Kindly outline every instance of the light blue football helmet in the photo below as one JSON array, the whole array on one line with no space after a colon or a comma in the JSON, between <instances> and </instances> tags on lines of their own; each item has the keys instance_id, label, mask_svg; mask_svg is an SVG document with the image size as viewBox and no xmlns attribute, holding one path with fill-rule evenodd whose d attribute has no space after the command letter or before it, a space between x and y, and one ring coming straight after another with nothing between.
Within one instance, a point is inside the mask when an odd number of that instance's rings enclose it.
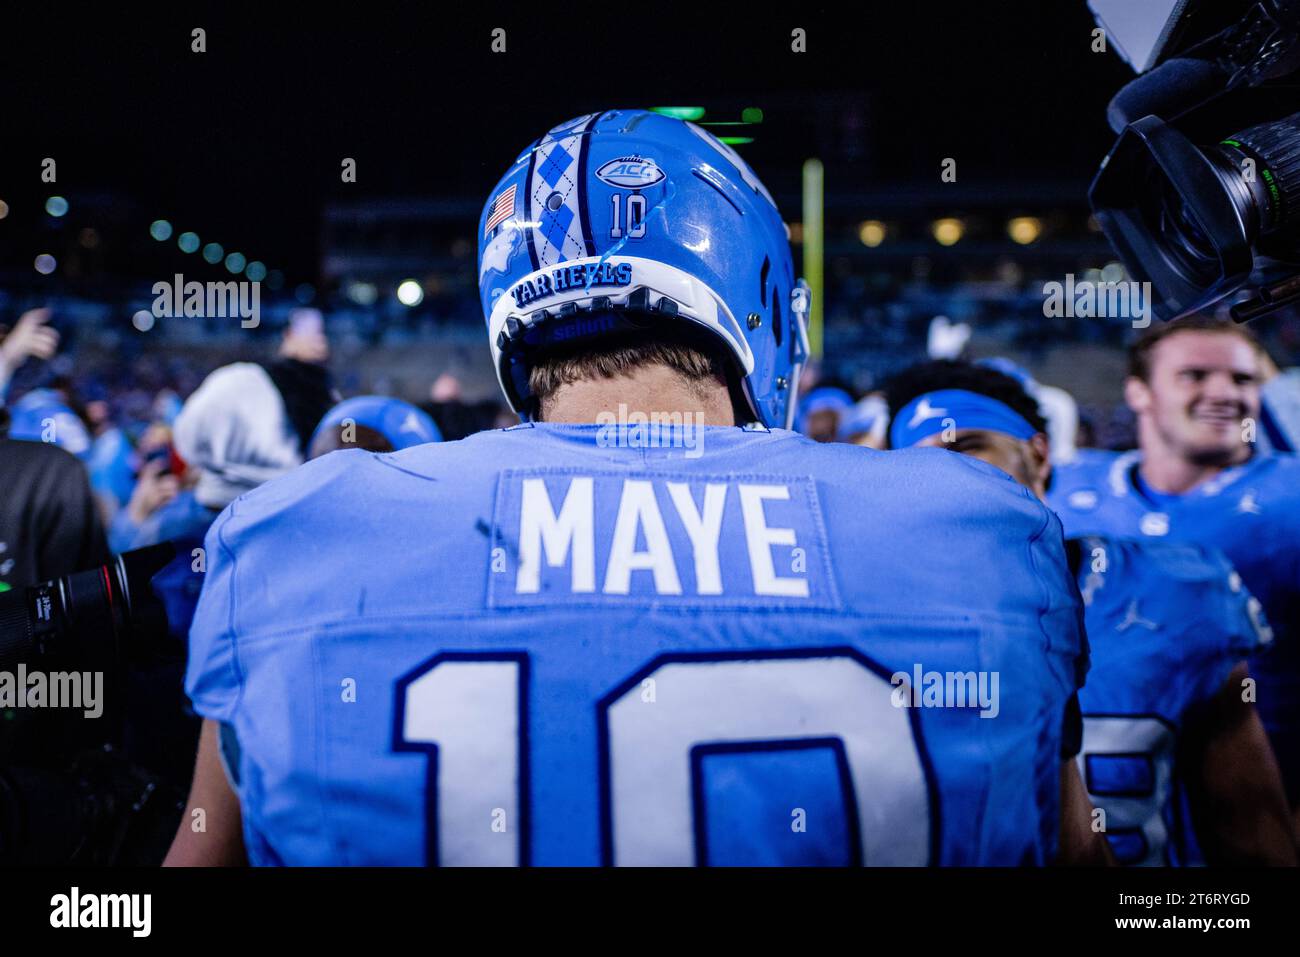
<instances>
[{"instance_id":1,"label":"light blue football helmet","mask_svg":"<svg viewBox=\"0 0 1300 957\"><path fill-rule=\"evenodd\" d=\"M787 230L769 193L736 151L697 125L643 110L610 110L561 123L522 152L489 197L478 227L480 295L499 381L512 409L526 418L532 405L528 389L529 351L661 322L691 322L717 335L735 361L738 382L753 420L769 427L790 428L796 404L798 379L808 352L806 329L809 287L795 276Z\"/></svg>"},{"instance_id":2,"label":"light blue football helmet","mask_svg":"<svg viewBox=\"0 0 1300 957\"><path fill-rule=\"evenodd\" d=\"M343 400L329 410L315 429L308 448L312 449L323 432L349 421L368 427L383 436L396 452L415 445L442 441L440 430L429 415L417 407L400 399L385 396L365 395Z\"/></svg>"}]
</instances>

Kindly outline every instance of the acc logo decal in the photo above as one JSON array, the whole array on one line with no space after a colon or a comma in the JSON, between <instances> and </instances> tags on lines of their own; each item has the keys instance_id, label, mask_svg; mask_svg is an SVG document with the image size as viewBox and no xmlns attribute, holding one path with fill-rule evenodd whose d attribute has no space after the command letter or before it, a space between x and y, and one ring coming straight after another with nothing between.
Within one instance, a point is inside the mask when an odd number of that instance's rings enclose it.
<instances>
[{"instance_id":1,"label":"acc logo decal","mask_svg":"<svg viewBox=\"0 0 1300 957\"><path fill-rule=\"evenodd\" d=\"M600 180L612 186L625 188L640 189L654 185L665 179L665 174L652 159L633 155L614 159L602 165L595 174Z\"/></svg>"}]
</instances>

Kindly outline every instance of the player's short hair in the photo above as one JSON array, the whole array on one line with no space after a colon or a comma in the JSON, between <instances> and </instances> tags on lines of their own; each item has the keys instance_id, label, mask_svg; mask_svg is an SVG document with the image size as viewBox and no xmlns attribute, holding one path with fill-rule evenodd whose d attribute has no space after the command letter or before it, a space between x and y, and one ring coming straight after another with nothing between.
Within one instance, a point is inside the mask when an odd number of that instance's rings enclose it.
<instances>
[{"instance_id":1,"label":"player's short hair","mask_svg":"<svg viewBox=\"0 0 1300 957\"><path fill-rule=\"evenodd\" d=\"M1152 325L1128 347L1128 376L1140 379L1145 382L1149 381L1151 366L1151 354L1157 344L1175 334L1188 331L1208 333L1237 335L1262 355L1267 355L1260 341L1244 325L1205 314L1194 314L1171 322Z\"/></svg>"},{"instance_id":2,"label":"player's short hair","mask_svg":"<svg viewBox=\"0 0 1300 957\"><path fill-rule=\"evenodd\" d=\"M586 380L609 379L627 375L640 368L656 364L666 366L677 373L703 398L709 385L724 384L730 387L734 405L736 401L737 378L734 373L733 363L707 332L694 330L684 323L660 323L656 327L604 336L549 349L537 355L529 371L529 387L534 405L529 417L541 419L543 407L563 386Z\"/></svg>"},{"instance_id":3,"label":"player's short hair","mask_svg":"<svg viewBox=\"0 0 1300 957\"><path fill-rule=\"evenodd\" d=\"M341 422L326 428L321 429L312 440L308 455L309 460L336 450L359 449L375 452L394 452L394 446L383 434L365 425L356 422L347 427ZM355 433L348 437L344 435L345 428L350 428Z\"/></svg>"},{"instance_id":4,"label":"player's short hair","mask_svg":"<svg viewBox=\"0 0 1300 957\"><path fill-rule=\"evenodd\" d=\"M942 390L961 389L991 398L1004 404L1021 416L1038 432L1047 432L1047 423L1035 399L1028 394L1017 380L993 368L955 360L935 360L916 364L896 374L886 381L883 388L892 419L913 400L924 394Z\"/></svg>"}]
</instances>

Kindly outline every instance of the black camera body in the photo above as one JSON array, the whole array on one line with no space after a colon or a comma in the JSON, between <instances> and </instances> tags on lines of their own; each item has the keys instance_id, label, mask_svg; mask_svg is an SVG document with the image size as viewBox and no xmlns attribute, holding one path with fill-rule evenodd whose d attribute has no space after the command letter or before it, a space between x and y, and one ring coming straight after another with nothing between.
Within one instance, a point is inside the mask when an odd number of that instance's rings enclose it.
<instances>
[{"instance_id":1,"label":"black camera body","mask_svg":"<svg viewBox=\"0 0 1300 957\"><path fill-rule=\"evenodd\" d=\"M1147 71L1123 88L1110 103L1108 119L1119 135L1090 188L1090 203L1105 234L1133 279L1151 283L1154 313L1165 321L1195 312L1236 294L1230 313L1237 322L1249 321L1300 300L1300 0L1191 0L1175 4L1152 50L1134 65ZM1269 119L1239 130L1242 115L1272 112ZM1103 0L1093 0L1094 10L1104 24ZM1205 143L1207 129L1217 142Z\"/></svg>"},{"instance_id":2,"label":"black camera body","mask_svg":"<svg viewBox=\"0 0 1300 957\"><path fill-rule=\"evenodd\" d=\"M109 564L0 594L0 669L20 663L70 665L79 669L116 672L130 660L150 660L156 652L166 651L169 640L165 610L149 587L152 577L176 556L175 546L170 541L117 555Z\"/></svg>"},{"instance_id":3,"label":"black camera body","mask_svg":"<svg viewBox=\"0 0 1300 957\"><path fill-rule=\"evenodd\" d=\"M151 588L151 579L176 556L174 544L166 542L117 556L106 565L0 594L0 670L102 672L105 706L99 721L83 721L79 712L55 708L10 712L0 735L0 865L157 865L162 859L184 808L185 785L197 735L197 720L181 713L180 671L184 650L169 633L165 608Z\"/></svg>"}]
</instances>

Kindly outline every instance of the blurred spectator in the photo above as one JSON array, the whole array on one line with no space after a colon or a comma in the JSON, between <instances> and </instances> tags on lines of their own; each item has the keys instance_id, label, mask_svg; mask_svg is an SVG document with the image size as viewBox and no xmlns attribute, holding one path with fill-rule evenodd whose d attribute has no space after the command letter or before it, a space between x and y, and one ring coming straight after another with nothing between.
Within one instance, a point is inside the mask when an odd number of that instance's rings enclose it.
<instances>
[{"instance_id":1,"label":"blurred spectator","mask_svg":"<svg viewBox=\"0 0 1300 957\"><path fill-rule=\"evenodd\" d=\"M290 315L290 321L281 342L279 353L281 357L315 365L324 365L329 359L330 351L328 339L325 335L322 314L317 309L296 309Z\"/></svg>"},{"instance_id":2,"label":"blurred spectator","mask_svg":"<svg viewBox=\"0 0 1300 957\"><path fill-rule=\"evenodd\" d=\"M82 459L89 458L92 444L90 433L81 417L74 411L63 394L53 389L42 388L29 391L9 408L10 421L9 434L11 438L53 444Z\"/></svg>"},{"instance_id":3,"label":"blurred spectator","mask_svg":"<svg viewBox=\"0 0 1300 957\"><path fill-rule=\"evenodd\" d=\"M329 405L328 372L314 364L284 357L266 365L235 363L214 370L184 403L171 430L159 424L148 429L138 449L143 464L131 502L113 525L113 543L116 550L131 550L164 541L174 542L178 556L153 578L152 587L165 607L170 634L184 643L202 585L206 562L203 537L219 512L239 495L301 464L305 443L289 411L314 425ZM198 724L184 702L181 663L163 662L132 674L132 699L136 703L127 730L132 755L144 765L158 770L170 781L183 781L189 774Z\"/></svg>"},{"instance_id":4,"label":"blurred spectator","mask_svg":"<svg viewBox=\"0 0 1300 957\"><path fill-rule=\"evenodd\" d=\"M498 401L491 399L476 403L466 403L461 399L462 392L461 383L455 375L445 372L437 377L430 389L430 401L421 407L432 417L444 441L453 441L487 429L508 427L519 424L519 417L503 407Z\"/></svg>"},{"instance_id":5,"label":"blurred spectator","mask_svg":"<svg viewBox=\"0 0 1300 957\"><path fill-rule=\"evenodd\" d=\"M13 373L29 358L48 360L57 352L59 333L46 325L53 313L48 307L28 311L22 314L13 329L4 334L0 332L0 402L4 402Z\"/></svg>"},{"instance_id":6,"label":"blurred spectator","mask_svg":"<svg viewBox=\"0 0 1300 957\"><path fill-rule=\"evenodd\" d=\"M97 567L110 557L98 511L83 464L71 454L51 443L13 439L0 435L0 593ZM65 748L85 729L76 725L81 713L49 709L6 710L0 723L0 775L38 772L18 770L15 765L34 766L63 756ZM14 793L17 786L0 780L0 792ZM5 857L4 836L0 833L0 858Z\"/></svg>"},{"instance_id":7,"label":"blurred spectator","mask_svg":"<svg viewBox=\"0 0 1300 957\"><path fill-rule=\"evenodd\" d=\"M175 421L171 446L159 447L164 430L153 430L141 447L151 466L141 471L140 483L125 516L114 524L114 546L127 551L170 539L177 545L178 557L154 578L154 588L165 604L171 629L182 640L186 635L202 583L204 535L219 511L240 495L300 465L315 427L332 403L325 369L293 358L281 358L265 366L241 361L213 371L186 401Z\"/></svg>"},{"instance_id":8,"label":"blurred spectator","mask_svg":"<svg viewBox=\"0 0 1300 957\"><path fill-rule=\"evenodd\" d=\"M889 418L889 410L882 393L872 393L862 399L844 414L839 425L838 441L879 449L883 449L887 443L887 429Z\"/></svg>"},{"instance_id":9,"label":"blurred spectator","mask_svg":"<svg viewBox=\"0 0 1300 957\"><path fill-rule=\"evenodd\" d=\"M958 359L963 354L972 334L971 327L966 323L952 323L947 316L938 315L932 319L927 332L927 353L931 359Z\"/></svg>"},{"instance_id":10,"label":"blurred spectator","mask_svg":"<svg viewBox=\"0 0 1300 957\"><path fill-rule=\"evenodd\" d=\"M72 455L52 444L0 437L0 570L0 591L22 587L102 564L110 558L107 543L84 466Z\"/></svg>"},{"instance_id":11,"label":"blurred spectator","mask_svg":"<svg viewBox=\"0 0 1300 957\"><path fill-rule=\"evenodd\" d=\"M153 416L155 420L170 427L174 422L182 407L183 403L181 399L173 389L162 389L155 398L152 407Z\"/></svg>"},{"instance_id":12,"label":"blurred spectator","mask_svg":"<svg viewBox=\"0 0 1300 957\"><path fill-rule=\"evenodd\" d=\"M161 519L156 518L158 512L174 500L181 490L180 478L170 470L166 459L154 459L145 462L138 475L131 497L126 506L117 512L109 528L109 542L113 552L118 553L166 540L171 536L162 533Z\"/></svg>"},{"instance_id":13,"label":"blurred spectator","mask_svg":"<svg viewBox=\"0 0 1300 957\"><path fill-rule=\"evenodd\" d=\"M92 488L98 498L105 521L109 524L130 498L135 484L134 451L126 434L113 420L111 407L107 399L97 398L86 403L85 412L93 437L86 462L91 479Z\"/></svg>"},{"instance_id":14,"label":"blurred spectator","mask_svg":"<svg viewBox=\"0 0 1300 957\"><path fill-rule=\"evenodd\" d=\"M835 442L840 434L840 421L851 412L854 404L852 396L842 388L828 384L815 389L807 394L800 402L794 424L795 430L819 442Z\"/></svg>"},{"instance_id":15,"label":"blurred spectator","mask_svg":"<svg viewBox=\"0 0 1300 957\"><path fill-rule=\"evenodd\" d=\"M80 420L53 391L40 390L28 394L10 410L0 410L0 565L0 591L22 587L100 565L110 557L102 525L85 469L74 455L89 450L89 436ZM0 340L0 398L4 394L11 376L28 358L47 360L55 355L59 339L57 331L46 326L52 310L44 308L24 312L12 330Z\"/></svg>"},{"instance_id":16,"label":"blurred spectator","mask_svg":"<svg viewBox=\"0 0 1300 957\"><path fill-rule=\"evenodd\" d=\"M431 400L435 403L459 402L462 397L462 387L458 378L453 374L444 372L437 377L431 388Z\"/></svg>"}]
</instances>

